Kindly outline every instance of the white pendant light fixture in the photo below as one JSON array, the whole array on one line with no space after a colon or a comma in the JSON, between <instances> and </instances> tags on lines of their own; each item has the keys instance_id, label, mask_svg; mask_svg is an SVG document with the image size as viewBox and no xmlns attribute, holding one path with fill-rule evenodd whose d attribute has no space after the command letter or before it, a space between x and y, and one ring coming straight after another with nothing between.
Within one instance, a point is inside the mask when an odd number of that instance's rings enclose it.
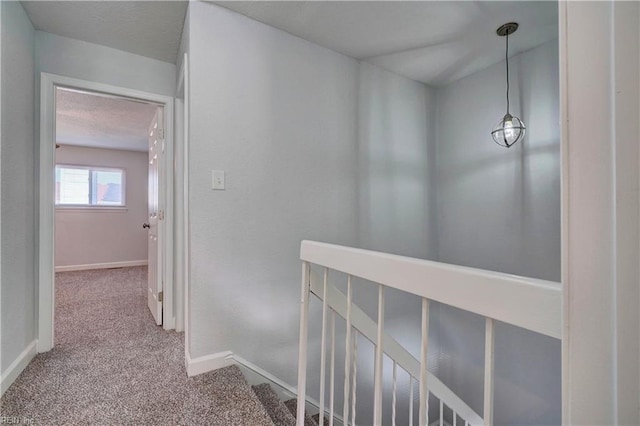
<instances>
[{"instance_id":1,"label":"white pendant light fixture","mask_svg":"<svg viewBox=\"0 0 640 426\"><path fill-rule=\"evenodd\" d=\"M526 129L525 125L520 118L511 115L509 111L509 73L508 50L508 41L509 35L515 32L518 28L518 23L513 22L504 24L496 30L497 36L506 37L506 79L507 83L506 88L507 111L505 115L495 126L491 133L494 140L498 145L508 148L512 146L524 137Z\"/></svg>"}]
</instances>

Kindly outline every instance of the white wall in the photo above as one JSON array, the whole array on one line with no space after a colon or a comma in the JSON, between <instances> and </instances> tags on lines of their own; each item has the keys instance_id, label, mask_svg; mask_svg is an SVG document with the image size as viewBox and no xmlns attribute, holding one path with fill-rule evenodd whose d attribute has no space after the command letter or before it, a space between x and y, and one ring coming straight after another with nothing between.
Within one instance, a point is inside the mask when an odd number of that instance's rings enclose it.
<instances>
[{"instance_id":1,"label":"white wall","mask_svg":"<svg viewBox=\"0 0 640 426\"><path fill-rule=\"evenodd\" d=\"M357 62L351 59L212 4L196 2L189 7L191 84L190 119L191 294L191 335L189 343L192 358L230 350L290 383L296 383L300 285L299 243L303 238L353 245L356 239L356 172ZM226 191L210 190L212 169L226 170Z\"/></svg>"},{"instance_id":2,"label":"white wall","mask_svg":"<svg viewBox=\"0 0 640 426\"><path fill-rule=\"evenodd\" d=\"M175 90L176 69L174 64L164 62L104 46L39 31L36 31L37 72L44 72L122 87L134 89L167 96L174 96Z\"/></svg>"},{"instance_id":3,"label":"white wall","mask_svg":"<svg viewBox=\"0 0 640 426\"><path fill-rule=\"evenodd\" d=\"M61 164L120 168L125 170L126 209L106 209L100 210L57 208L55 218L55 267L134 261L145 261L147 257L147 230L142 228L142 224L148 220L147 205L148 153L130 151L101 149L62 145L56 152L56 163Z\"/></svg>"},{"instance_id":4,"label":"white wall","mask_svg":"<svg viewBox=\"0 0 640 426\"><path fill-rule=\"evenodd\" d=\"M505 113L505 71L503 62L439 89L437 93L437 224L439 261L556 281L560 281L560 182L558 60L558 46L555 40L510 59L511 94L511 112L523 119L528 128L524 141L509 149L501 148L492 141L490 129ZM496 332L496 424L559 424L561 412L560 365L560 341L499 323ZM484 319L440 304L433 308L434 330L438 338L438 376L481 413L483 388L482 380L483 360Z\"/></svg>"},{"instance_id":5,"label":"white wall","mask_svg":"<svg viewBox=\"0 0 640 426\"><path fill-rule=\"evenodd\" d=\"M34 29L19 2L1 2L2 14L1 28L2 80L2 114L1 121L2 141L1 180L2 184L1 227L2 242L1 291L1 368L3 376L8 367L35 338L35 219L34 214L35 208L34 129Z\"/></svg>"}]
</instances>

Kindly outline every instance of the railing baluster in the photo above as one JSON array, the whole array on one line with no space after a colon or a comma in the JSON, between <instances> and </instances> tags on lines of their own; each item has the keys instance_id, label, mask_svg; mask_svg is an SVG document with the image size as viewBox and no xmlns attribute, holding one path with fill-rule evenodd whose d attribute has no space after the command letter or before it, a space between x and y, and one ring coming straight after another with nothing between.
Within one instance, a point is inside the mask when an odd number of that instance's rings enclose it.
<instances>
[{"instance_id":1,"label":"railing baluster","mask_svg":"<svg viewBox=\"0 0 640 426\"><path fill-rule=\"evenodd\" d=\"M457 414L456 412L452 410L453 416L453 422L452 426L457 426Z\"/></svg>"},{"instance_id":2,"label":"railing baluster","mask_svg":"<svg viewBox=\"0 0 640 426\"><path fill-rule=\"evenodd\" d=\"M345 361L344 386L343 420L346 426L348 425L349 413L350 380L351 358L352 339L351 334L352 327L351 323L352 319L351 317L352 313L352 296L351 275L349 275L347 279L347 303L346 326L346 333L345 344L346 350Z\"/></svg>"},{"instance_id":3,"label":"railing baluster","mask_svg":"<svg viewBox=\"0 0 640 426\"><path fill-rule=\"evenodd\" d=\"M420 383L419 392L420 396L419 419L419 426L428 426L428 392L429 394L427 383L427 363L428 341L429 319L429 300L422 298L422 330L421 353L421 360Z\"/></svg>"},{"instance_id":4,"label":"railing baluster","mask_svg":"<svg viewBox=\"0 0 640 426\"><path fill-rule=\"evenodd\" d=\"M353 348L353 363L352 361L353 369L352 394L352 406L351 410L352 422L351 421L352 426L356 426L356 403L357 367L358 332L358 330L354 328L353 339L354 337Z\"/></svg>"},{"instance_id":5,"label":"railing baluster","mask_svg":"<svg viewBox=\"0 0 640 426\"><path fill-rule=\"evenodd\" d=\"M334 416L334 403L335 381L335 312L332 308L330 319L331 343L330 373L330 409L329 426L333 426Z\"/></svg>"},{"instance_id":6,"label":"railing baluster","mask_svg":"<svg viewBox=\"0 0 640 426\"><path fill-rule=\"evenodd\" d=\"M443 426L444 414L444 405L442 399L440 399L440 403L439 412L440 410L439 419L439 426Z\"/></svg>"},{"instance_id":7,"label":"railing baluster","mask_svg":"<svg viewBox=\"0 0 640 426\"><path fill-rule=\"evenodd\" d=\"M321 348L320 371L320 388L319 403L320 407L319 416L319 424L323 424L325 405L325 388L326 374L325 370L326 358L326 320L328 309L328 303L327 299L328 289L327 280L328 282L328 270L325 266L324 270L323 287L323 302L322 315Z\"/></svg>"},{"instance_id":8,"label":"railing baluster","mask_svg":"<svg viewBox=\"0 0 640 426\"><path fill-rule=\"evenodd\" d=\"M376 426L380 426L382 423L382 404L383 358L384 354L383 349L384 323L384 285L379 285L378 298L378 320L377 337L374 380L374 411L373 424Z\"/></svg>"},{"instance_id":9,"label":"railing baluster","mask_svg":"<svg viewBox=\"0 0 640 426\"><path fill-rule=\"evenodd\" d=\"M409 426L413 426L413 415L414 395L414 380L413 376L410 375L410 385L409 398L410 396L409 403Z\"/></svg>"},{"instance_id":10,"label":"railing baluster","mask_svg":"<svg viewBox=\"0 0 640 426\"><path fill-rule=\"evenodd\" d=\"M493 424L493 408L494 386L494 355L495 333L495 324L494 320L490 318L486 318L485 335L485 366L484 389L484 408L483 417L485 426L489 426Z\"/></svg>"},{"instance_id":11,"label":"railing baluster","mask_svg":"<svg viewBox=\"0 0 640 426\"><path fill-rule=\"evenodd\" d=\"M392 426L396 426L396 406L397 400L396 402L397 384L397 364L395 360L393 362L393 376L392 399Z\"/></svg>"},{"instance_id":12,"label":"railing baluster","mask_svg":"<svg viewBox=\"0 0 640 426\"><path fill-rule=\"evenodd\" d=\"M308 317L310 274L310 266L308 262L303 262L302 269L302 274L300 316L299 349L298 364L297 411L296 415L297 425L303 425L304 421L306 394L306 378L307 356Z\"/></svg>"}]
</instances>

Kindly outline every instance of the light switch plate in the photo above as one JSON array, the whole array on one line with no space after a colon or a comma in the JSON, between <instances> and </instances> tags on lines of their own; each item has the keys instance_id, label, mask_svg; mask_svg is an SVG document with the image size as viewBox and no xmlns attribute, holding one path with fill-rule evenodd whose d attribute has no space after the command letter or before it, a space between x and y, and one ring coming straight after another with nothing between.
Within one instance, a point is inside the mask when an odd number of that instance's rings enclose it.
<instances>
[{"instance_id":1,"label":"light switch plate","mask_svg":"<svg viewBox=\"0 0 640 426\"><path fill-rule=\"evenodd\" d=\"M225 172L220 170L213 170L212 173L212 189L215 190L224 190L225 188Z\"/></svg>"}]
</instances>

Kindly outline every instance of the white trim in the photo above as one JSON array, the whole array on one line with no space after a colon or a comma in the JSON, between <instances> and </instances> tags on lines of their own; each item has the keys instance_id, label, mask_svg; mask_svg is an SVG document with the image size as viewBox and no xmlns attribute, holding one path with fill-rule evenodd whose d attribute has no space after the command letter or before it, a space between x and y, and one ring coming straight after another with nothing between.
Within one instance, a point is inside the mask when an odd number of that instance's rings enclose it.
<instances>
[{"instance_id":1,"label":"white trim","mask_svg":"<svg viewBox=\"0 0 640 426\"><path fill-rule=\"evenodd\" d=\"M230 351L226 351L199 357L193 359L189 356L186 357L186 364L187 376L191 377L215 370L233 365L235 362L233 358L233 353Z\"/></svg>"},{"instance_id":2,"label":"white trim","mask_svg":"<svg viewBox=\"0 0 640 426\"><path fill-rule=\"evenodd\" d=\"M55 161L54 142L56 133L54 116L55 108L55 99L54 76L42 72L41 76L40 99L40 135L39 158L39 195L38 238L38 315L37 348L38 352L44 352L52 349L54 344L54 272L54 241L55 193L54 189L55 181L53 172L55 167Z\"/></svg>"},{"instance_id":3,"label":"white trim","mask_svg":"<svg viewBox=\"0 0 640 426\"><path fill-rule=\"evenodd\" d=\"M569 288L567 284L569 280L568 256L569 252L569 216L568 211L569 185L568 128L568 49L567 26L567 1L558 1L559 26L559 96L561 163L561 280L563 292L562 299L562 366L561 392L562 396L562 425L571 424L569 391L571 380L571 375L568 367L570 334L569 323Z\"/></svg>"},{"instance_id":4,"label":"white trim","mask_svg":"<svg viewBox=\"0 0 640 426\"><path fill-rule=\"evenodd\" d=\"M563 210L563 270L562 276L564 309L562 370L563 374L563 425L595 424L638 424L638 182L638 5L621 2L567 2L561 6L561 69L561 90Z\"/></svg>"},{"instance_id":5,"label":"white trim","mask_svg":"<svg viewBox=\"0 0 640 426\"><path fill-rule=\"evenodd\" d=\"M89 212L98 213L124 213L128 212L128 207L124 206L120 207L104 206L95 205L91 206L82 205L84 206L70 205L56 205L55 208L56 213L85 213Z\"/></svg>"},{"instance_id":6,"label":"white trim","mask_svg":"<svg viewBox=\"0 0 640 426\"><path fill-rule=\"evenodd\" d=\"M87 264L75 265L71 265L55 266L55 272L60 272L81 271L88 270L107 269L128 267L141 266L145 266L148 264L148 260L144 260L126 261L103 263Z\"/></svg>"},{"instance_id":7,"label":"white trim","mask_svg":"<svg viewBox=\"0 0 640 426\"><path fill-rule=\"evenodd\" d=\"M55 293L54 264L54 219L55 215L54 196L54 179L55 155L54 151L55 131L55 88L59 86L149 102L163 107L165 118L165 138L166 146L165 165L167 181L164 194L166 204L164 205L165 217L162 234L167 236L161 245L165 251L168 266L164 269L163 288L164 295L163 310L163 328L170 329L174 326L173 307L173 277L172 273L173 259L173 211L173 97L166 96L115 86L41 72L40 103L39 173L38 253L38 317L37 348L38 352L44 352L53 348L54 336L54 297Z\"/></svg>"},{"instance_id":8,"label":"white trim","mask_svg":"<svg viewBox=\"0 0 640 426\"><path fill-rule=\"evenodd\" d=\"M556 338L561 337L561 322L562 292L559 283L424 260L312 241L301 241L300 260L329 268L439 302Z\"/></svg>"},{"instance_id":9,"label":"white trim","mask_svg":"<svg viewBox=\"0 0 640 426\"><path fill-rule=\"evenodd\" d=\"M173 274L174 262L174 159L174 98L169 98L170 102L164 105L164 123L165 141L164 186L165 190L160 199L164 199L164 216L162 229L163 235L162 249L163 265L163 329L168 330L175 329L174 288L174 278Z\"/></svg>"},{"instance_id":10,"label":"white trim","mask_svg":"<svg viewBox=\"0 0 640 426\"><path fill-rule=\"evenodd\" d=\"M182 158L184 150L183 143L184 139L183 134L183 121L184 101L177 95L175 102L175 131L176 129L175 140L174 160L175 166L175 182L174 212L175 226L174 230L175 254L174 258L175 314L176 321L174 329L178 332L184 331L184 258L185 254L184 245L184 221L182 208L184 201L184 191L182 185L183 174Z\"/></svg>"},{"instance_id":11,"label":"white trim","mask_svg":"<svg viewBox=\"0 0 640 426\"><path fill-rule=\"evenodd\" d=\"M185 354L188 355L190 350L190 269L191 266L190 259L191 248L190 243L190 219L189 196L189 158L190 130L189 132L190 97L189 56L185 52L182 64L183 71L184 107L184 115L183 126L184 130L183 141L183 201L183 220L181 225L183 226L183 252L184 256L183 261L183 284L185 347Z\"/></svg>"},{"instance_id":12,"label":"white trim","mask_svg":"<svg viewBox=\"0 0 640 426\"><path fill-rule=\"evenodd\" d=\"M4 395L5 391L10 387L15 380L35 356L36 354L37 341L34 340L24 349L1 376L0 381L0 396Z\"/></svg>"},{"instance_id":13,"label":"white trim","mask_svg":"<svg viewBox=\"0 0 640 426\"><path fill-rule=\"evenodd\" d=\"M296 391L295 387L291 386L254 364L234 354L232 354L233 358L241 369L245 378L250 385L257 385L268 382L281 400L285 401L289 399L296 398Z\"/></svg>"}]
</instances>

